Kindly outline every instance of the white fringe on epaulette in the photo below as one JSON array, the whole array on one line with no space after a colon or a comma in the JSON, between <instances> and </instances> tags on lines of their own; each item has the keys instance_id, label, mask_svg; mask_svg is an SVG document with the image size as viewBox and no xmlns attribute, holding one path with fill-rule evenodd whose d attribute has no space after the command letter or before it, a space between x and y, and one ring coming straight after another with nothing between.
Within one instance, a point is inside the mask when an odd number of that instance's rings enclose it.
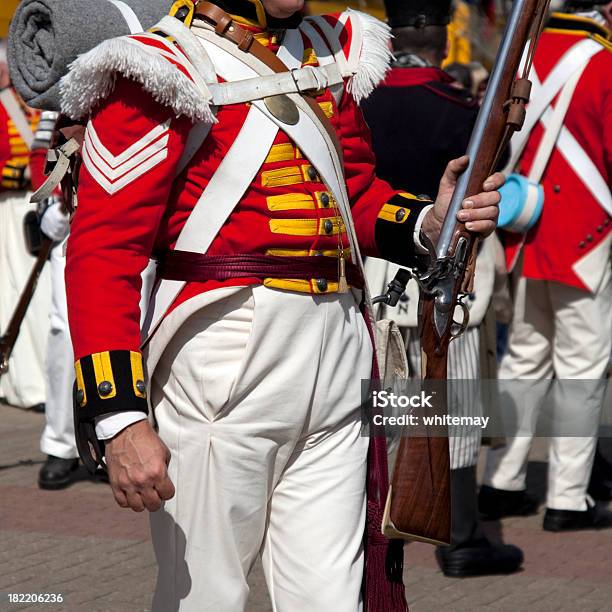
<instances>
[{"instance_id":1,"label":"white fringe on epaulette","mask_svg":"<svg viewBox=\"0 0 612 612\"><path fill-rule=\"evenodd\" d=\"M172 109L178 117L183 115L194 121L217 122L211 107L212 96L203 92L184 74L168 61L139 47L123 38L115 38L103 42L93 49L79 57L70 64L69 71L60 81L62 112L74 120L85 119L98 103L108 97L114 87L117 74L122 75L139 83L146 92L150 93L155 101Z\"/></svg>"},{"instance_id":2,"label":"white fringe on epaulette","mask_svg":"<svg viewBox=\"0 0 612 612\"><path fill-rule=\"evenodd\" d=\"M389 46L391 38L391 29L387 24L365 13L351 9L347 9L352 19L359 19L362 31L362 44L359 62L358 71L348 81L347 88L357 103L368 97L379 83L384 79L393 56Z\"/></svg>"}]
</instances>

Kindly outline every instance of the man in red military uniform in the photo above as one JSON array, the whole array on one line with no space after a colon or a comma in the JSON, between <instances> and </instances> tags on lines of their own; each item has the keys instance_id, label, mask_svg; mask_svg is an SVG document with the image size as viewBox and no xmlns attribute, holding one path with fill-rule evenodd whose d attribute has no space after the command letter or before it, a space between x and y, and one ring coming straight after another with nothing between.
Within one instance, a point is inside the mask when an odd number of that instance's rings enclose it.
<instances>
[{"instance_id":1,"label":"man in red military uniform","mask_svg":"<svg viewBox=\"0 0 612 612\"><path fill-rule=\"evenodd\" d=\"M150 32L109 40L76 61L62 85L64 111L76 119L90 116L84 143L78 207L68 244L67 279L69 316L76 360L76 421L80 439L103 440L111 485L119 506L151 510L152 534L160 568L154 610L242 611L248 595L247 575L259 553L276 610L361 610L368 441L361 433L361 379L370 379L373 351L369 330L360 308L363 287L359 250L410 265L416 262L421 231L435 239L464 160L450 163L434 204L397 191L375 177L367 130L357 105L384 75L389 60L387 27L358 11L300 20L301 0L236 0L199 4L193 21L193 7L181 0ZM460 215L473 231L488 233L494 229L501 176L495 175ZM145 328L147 379L140 350L140 274L153 254L159 259L158 278ZM366 551L366 607L370 610L404 610L403 591L393 600L374 592L375 559ZM376 478L386 478L371 465L368 480L368 513L377 506ZM148 392L158 432L146 420Z\"/></svg>"},{"instance_id":2,"label":"man in red military uniform","mask_svg":"<svg viewBox=\"0 0 612 612\"><path fill-rule=\"evenodd\" d=\"M597 509L586 493L595 449L598 420L605 388L603 384L612 346L612 284L610 275L612 150L612 59L609 23L596 11L585 13L553 13L544 32L535 57L534 90L527 120L537 122L529 134L518 170L527 177L553 113L559 91L571 76L582 70L541 181L545 196L541 219L525 236L505 233L508 265L521 275L516 286L514 319L510 330L509 349L500 366L501 379L558 379L557 397L574 415L580 410L581 418L555 416L560 427L569 422L581 422L581 432L568 427L551 440L548 494L544 528L551 531L612 526L612 516ZM522 391L519 415L526 428L504 449L489 451L487 468L480 496L480 510L493 517L533 512L536 503L525 495L526 464L535 422L533 415L542 401L542 393ZM579 379L571 406L561 396L565 379ZM567 4L585 11L603 3L578 0ZM604 7L609 15L612 3Z\"/></svg>"},{"instance_id":3,"label":"man in red military uniform","mask_svg":"<svg viewBox=\"0 0 612 612\"><path fill-rule=\"evenodd\" d=\"M23 234L23 218L33 208L29 203L30 175L29 166L30 148L39 119L39 113L26 107L11 86L7 62L5 41L0 40L0 333L5 331L32 267L33 260L25 245ZM11 356L8 372L0 378L0 397L11 404L23 408L44 409L45 396L44 375L44 359L48 298L46 294L48 277L45 272L40 280L40 290L34 297L20 332L20 337Z\"/></svg>"}]
</instances>

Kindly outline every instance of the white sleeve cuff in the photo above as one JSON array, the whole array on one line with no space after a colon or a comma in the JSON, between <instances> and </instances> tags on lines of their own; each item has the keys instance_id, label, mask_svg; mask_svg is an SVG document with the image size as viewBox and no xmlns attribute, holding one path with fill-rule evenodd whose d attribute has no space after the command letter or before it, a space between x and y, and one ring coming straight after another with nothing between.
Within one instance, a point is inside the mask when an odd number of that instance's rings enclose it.
<instances>
[{"instance_id":1,"label":"white sleeve cuff","mask_svg":"<svg viewBox=\"0 0 612 612\"><path fill-rule=\"evenodd\" d=\"M415 224L413 236L414 243L416 248L417 252L421 254L428 254L427 248L421 243L420 238L420 234L421 228L425 215L433 208L433 204L422 209L419 215Z\"/></svg>"},{"instance_id":2,"label":"white sleeve cuff","mask_svg":"<svg viewBox=\"0 0 612 612\"><path fill-rule=\"evenodd\" d=\"M146 419L147 415L143 412L139 411L126 411L124 412L116 412L107 414L100 417L96 418L96 424L95 429L98 439L103 440L108 440L133 423Z\"/></svg>"},{"instance_id":3,"label":"white sleeve cuff","mask_svg":"<svg viewBox=\"0 0 612 612\"><path fill-rule=\"evenodd\" d=\"M60 242L68 236L70 228L69 215L61 210L61 203L57 202L48 207L43 214L40 227L42 232L48 237L55 242Z\"/></svg>"}]
</instances>

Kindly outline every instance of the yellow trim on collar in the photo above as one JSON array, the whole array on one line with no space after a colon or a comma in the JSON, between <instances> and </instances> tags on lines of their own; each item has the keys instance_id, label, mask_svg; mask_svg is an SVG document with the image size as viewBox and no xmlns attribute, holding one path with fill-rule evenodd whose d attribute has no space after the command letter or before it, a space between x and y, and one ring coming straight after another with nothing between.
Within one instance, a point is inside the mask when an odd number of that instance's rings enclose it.
<instances>
[{"instance_id":1,"label":"yellow trim on collar","mask_svg":"<svg viewBox=\"0 0 612 612\"><path fill-rule=\"evenodd\" d=\"M257 21L251 20L239 15L231 15L232 19L238 23L244 25L248 25L265 29L267 28L267 20L265 10L261 1L262 0L245 0L255 6Z\"/></svg>"},{"instance_id":2,"label":"yellow trim on collar","mask_svg":"<svg viewBox=\"0 0 612 612\"><path fill-rule=\"evenodd\" d=\"M597 34L595 34L590 37L594 40L599 43L606 49L609 51L612 51L612 41L601 36Z\"/></svg>"},{"instance_id":3,"label":"yellow trim on collar","mask_svg":"<svg viewBox=\"0 0 612 612\"><path fill-rule=\"evenodd\" d=\"M553 18L572 22L576 22L588 24L597 27L601 32L603 36L604 32L608 37L612 34L605 26L599 23L595 20L584 16L569 13L551 12L551 18ZM590 34L594 32L588 31L587 34ZM567 32L564 29L563 32Z\"/></svg>"},{"instance_id":4,"label":"yellow trim on collar","mask_svg":"<svg viewBox=\"0 0 612 612\"><path fill-rule=\"evenodd\" d=\"M590 33L588 31L580 30L569 30L557 28L544 28L546 33L556 34L560 34L574 36L585 38L590 36Z\"/></svg>"},{"instance_id":5,"label":"yellow trim on collar","mask_svg":"<svg viewBox=\"0 0 612 612\"><path fill-rule=\"evenodd\" d=\"M181 20L187 28L191 27L195 11L195 4L190 0L175 0L175 1L170 9L169 15L175 18L178 11L183 8L187 8L188 12L185 18Z\"/></svg>"}]
</instances>

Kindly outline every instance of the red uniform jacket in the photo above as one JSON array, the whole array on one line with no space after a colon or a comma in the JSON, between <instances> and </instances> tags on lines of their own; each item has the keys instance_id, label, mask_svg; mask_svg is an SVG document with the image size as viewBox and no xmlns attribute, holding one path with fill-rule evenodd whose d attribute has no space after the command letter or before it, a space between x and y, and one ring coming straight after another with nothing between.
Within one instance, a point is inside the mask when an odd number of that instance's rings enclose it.
<instances>
[{"instance_id":1,"label":"red uniform jacket","mask_svg":"<svg viewBox=\"0 0 612 612\"><path fill-rule=\"evenodd\" d=\"M528 278L560 282L580 289L591 290L589 279L598 276L597 270L593 274L583 274L580 262L606 241L612 228L609 217L571 164L573 148L561 147L559 139L541 181L545 195L542 217L526 236L524 247L523 275ZM564 121L564 128L589 157L609 188L612 180L612 56L610 44L600 36L606 31L594 21L576 16L554 14L542 36L537 49L534 66L539 79L542 83L566 51L573 45L586 37L595 35L602 44L601 51L593 56L579 80ZM544 132L540 121L533 130L520 162L520 173L527 176ZM506 251L509 268L516 261L521 237L506 232ZM591 261L589 267L602 269L608 264L609 253L595 253L596 261Z\"/></svg>"},{"instance_id":2,"label":"red uniform jacket","mask_svg":"<svg viewBox=\"0 0 612 612\"><path fill-rule=\"evenodd\" d=\"M98 384L112 364L116 386L120 387L116 371L126 367L129 382L143 375L134 366L140 343L140 275L151 256L171 250L189 214L241 129L249 108L248 104L223 105L208 137L184 171L174 177L193 121L164 104L158 102L137 83L119 76L112 93L95 106L86 133L78 195L79 203L68 242L66 279L70 325L77 365L77 381L83 405L87 400L84 396L104 395L83 381L92 376ZM336 206L316 170L281 130L263 165L208 251L209 255L255 253L273 255L322 255L337 257L340 247L347 251L348 240ZM338 105L328 89L316 99L335 127L343 149L346 181L358 238L363 253L395 259L399 263L413 263L415 255L413 233L417 217L428 203L396 190L375 177L369 133L355 99L346 89ZM335 278L322 287L312 278L264 279L266 286L311 293L337 291ZM178 301L224 284L245 284L261 282L250 278L187 284ZM305 40L304 65L318 63L309 40ZM117 396L103 411L134 409L133 403L122 404ZM276 42L263 32L260 41L273 47ZM352 49L349 23L343 38ZM113 357L113 353L124 355L123 366ZM332 25L339 19L328 17Z\"/></svg>"}]
</instances>

